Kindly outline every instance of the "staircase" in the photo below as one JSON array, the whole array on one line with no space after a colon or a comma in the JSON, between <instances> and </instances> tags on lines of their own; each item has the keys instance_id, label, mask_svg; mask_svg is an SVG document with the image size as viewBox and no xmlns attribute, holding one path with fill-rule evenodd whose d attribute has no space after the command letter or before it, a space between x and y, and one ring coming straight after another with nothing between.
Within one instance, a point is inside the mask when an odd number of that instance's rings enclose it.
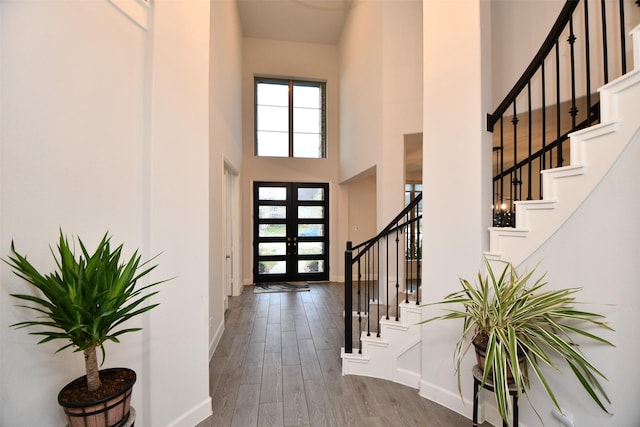
<instances>
[{"instance_id":1,"label":"staircase","mask_svg":"<svg viewBox=\"0 0 640 427\"><path fill-rule=\"evenodd\" d=\"M575 212L603 178L622 154L625 148L640 133L640 67L638 63L640 56L640 25L633 30L635 69L599 89L601 106L600 124L570 134L570 165L542 171L543 200L515 201L516 224L514 228L490 228L490 248L486 255L490 260L504 260L516 265L520 264L558 230L567 219Z\"/></svg>"},{"instance_id":2,"label":"staircase","mask_svg":"<svg viewBox=\"0 0 640 427\"><path fill-rule=\"evenodd\" d=\"M399 304L399 321L384 318L380 320L380 336L367 336L366 332L362 332L360 353L346 353L344 347L341 352L343 375L356 375L380 378L418 389L420 380L421 348L421 328L417 324L421 319L421 308L412 303L404 303Z\"/></svg>"},{"instance_id":3,"label":"staircase","mask_svg":"<svg viewBox=\"0 0 640 427\"><path fill-rule=\"evenodd\" d=\"M632 29L633 51L633 70L599 88L600 112L599 124L574 132L570 134L570 165L542 171L542 200L515 201L515 228L490 227L490 246L486 255L488 259L508 261L518 266L555 233L578 209L620 157L630 142L640 138L640 25ZM398 313L396 320L383 316L375 333L360 332L359 349L351 350L351 343L347 343L341 353L343 375L359 375L379 378L400 383L413 388L419 388L421 369L421 328L416 324L421 320L422 310L418 304L411 302L399 302L397 306ZM352 285L346 286L347 293L352 294ZM367 311L366 316L373 316L375 312ZM350 309L345 308L345 313L350 313ZM351 329L350 319L347 328Z\"/></svg>"}]
</instances>

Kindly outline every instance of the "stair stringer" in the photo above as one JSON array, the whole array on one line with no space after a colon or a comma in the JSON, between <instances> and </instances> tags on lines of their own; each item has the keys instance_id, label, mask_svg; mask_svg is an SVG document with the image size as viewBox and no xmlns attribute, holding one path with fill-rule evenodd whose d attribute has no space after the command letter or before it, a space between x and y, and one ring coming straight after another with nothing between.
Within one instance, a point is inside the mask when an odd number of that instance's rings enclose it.
<instances>
[{"instance_id":1,"label":"stair stringer","mask_svg":"<svg viewBox=\"0 0 640 427\"><path fill-rule=\"evenodd\" d=\"M421 321L422 308L417 306L413 303L399 303L399 320L392 319L387 320L383 317L380 321L380 337L368 336L363 332L361 336L362 345L360 353L357 349L353 349L353 353L345 353L343 348L341 352L343 375L357 375L383 379L395 382L417 389L419 385L421 373L420 363L415 362L421 360L421 325L417 324Z\"/></svg>"},{"instance_id":2,"label":"stair stringer","mask_svg":"<svg viewBox=\"0 0 640 427\"><path fill-rule=\"evenodd\" d=\"M489 251L484 254L492 261L508 261L517 266L525 260L558 230L580 206L597 186L622 154L625 148L640 131L640 69L637 63L635 70L600 88L601 112L602 123L570 134L570 166L541 171L544 200L516 202L516 228L490 228ZM634 29L634 40L640 41L640 25Z\"/></svg>"}]
</instances>

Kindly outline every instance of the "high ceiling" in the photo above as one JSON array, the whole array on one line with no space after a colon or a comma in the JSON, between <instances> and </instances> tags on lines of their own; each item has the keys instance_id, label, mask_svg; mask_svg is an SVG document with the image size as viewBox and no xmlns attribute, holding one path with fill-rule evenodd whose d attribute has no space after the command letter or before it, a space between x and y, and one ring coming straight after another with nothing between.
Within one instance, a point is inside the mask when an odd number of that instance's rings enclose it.
<instances>
[{"instance_id":1,"label":"high ceiling","mask_svg":"<svg viewBox=\"0 0 640 427\"><path fill-rule=\"evenodd\" d=\"M353 0L238 0L239 11L244 37L313 43L330 44L337 44L351 4Z\"/></svg>"},{"instance_id":2,"label":"high ceiling","mask_svg":"<svg viewBox=\"0 0 640 427\"><path fill-rule=\"evenodd\" d=\"M237 0L244 37L311 43L330 44L338 43L353 0ZM407 178L415 182L421 180L422 170L422 134L408 135L405 139L405 164Z\"/></svg>"}]
</instances>

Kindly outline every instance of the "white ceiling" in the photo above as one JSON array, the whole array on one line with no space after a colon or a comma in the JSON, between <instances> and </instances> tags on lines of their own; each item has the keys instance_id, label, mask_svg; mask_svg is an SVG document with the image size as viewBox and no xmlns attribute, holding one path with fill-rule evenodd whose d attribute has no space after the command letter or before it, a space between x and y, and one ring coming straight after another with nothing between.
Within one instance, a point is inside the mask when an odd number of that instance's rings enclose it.
<instances>
[{"instance_id":1,"label":"white ceiling","mask_svg":"<svg viewBox=\"0 0 640 427\"><path fill-rule=\"evenodd\" d=\"M339 39L353 0L237 0L244 37L311 43L330 44L337 44ZM422 134L407 135L405 150L405 159L407 176L416 176L421 178L422 164Z\"/></svg>"},{"instance_id":2,"label":"white ceiling","mask_svg":"<svg viewBox=\"0 0 640 427\"><path fill-rule=\"evenodd\" d=\"M329 44L337 44L339 40L352 0L237 0L244 37L312 43Z\"/></svg>"}]
</instances>

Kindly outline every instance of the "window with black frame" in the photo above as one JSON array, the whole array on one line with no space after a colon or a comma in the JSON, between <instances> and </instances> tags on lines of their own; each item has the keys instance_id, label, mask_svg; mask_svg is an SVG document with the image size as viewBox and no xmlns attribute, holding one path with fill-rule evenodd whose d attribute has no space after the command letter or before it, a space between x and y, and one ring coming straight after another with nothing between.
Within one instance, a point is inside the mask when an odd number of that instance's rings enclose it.
<instances>
[{"instance_id":1,"label":"window with black frame","mask_svg":"<svg viewBox=\"0 0 640 427\"><path fill-rule=\"evenodd\" d=\"M269 157L326 158L326 83L300 80L265 78L255 77L255 155Z\"/></svg>"}]
</instances>

